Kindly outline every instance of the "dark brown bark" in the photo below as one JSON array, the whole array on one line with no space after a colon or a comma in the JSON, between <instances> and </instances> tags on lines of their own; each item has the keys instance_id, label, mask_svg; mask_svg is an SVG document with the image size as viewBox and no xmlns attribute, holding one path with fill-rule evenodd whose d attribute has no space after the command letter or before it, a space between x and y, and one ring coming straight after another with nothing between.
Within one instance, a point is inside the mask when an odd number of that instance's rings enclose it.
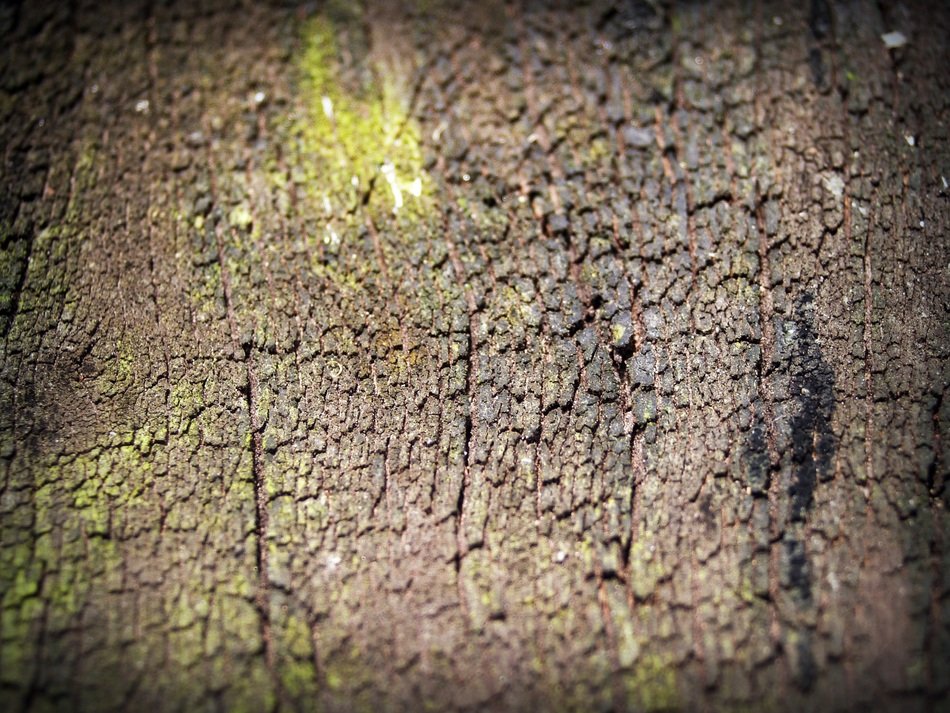
<instances>
[{"instance_id":1,"label":"dark brown bark","mask_svg":"<svg viewBox=\"0 0 950 713\"><path fill-rule=\"evenodd\" d=\"M947 8L935 3L635 2L333 3L298 8L247 2L12 3L0 7L0 120L4 165L0 186L0 702L5 710L531 710L941 710L950 696L947 548L948 298ZM881 35L900 30L907 44L889 49Z\"/></svg>"}]
</instances>

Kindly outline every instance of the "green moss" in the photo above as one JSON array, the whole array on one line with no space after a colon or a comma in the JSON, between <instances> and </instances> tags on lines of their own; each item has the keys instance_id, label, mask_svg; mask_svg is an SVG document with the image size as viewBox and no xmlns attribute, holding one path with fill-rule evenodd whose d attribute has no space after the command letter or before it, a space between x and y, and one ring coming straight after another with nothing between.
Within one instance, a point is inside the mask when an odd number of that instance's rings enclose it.
<instances>
[{"instance_id":1,"label":"green moss","mask_svg":"<svg viewBox=\"0 0 950 713\"><path fill-rule=\"evenodd\" d=\"M249 228L253 221L249 206L245 203L241 203L230 211L228 220L231 225L240 229L245 230Z\"/></svg>"},{"instance_id":2,"label":"green moss","mask_svg":"<svg viewBox=\"0 0 950 713\"><path fill-rule=\"evenodd\" d=\"M340 290L350 292L357 292L362 290L363 284L361 278L362 276L359 271L347 271L328 264L319 264L313 266L314 273L320 277L327 280Z\"/></svg>"},{"instance_id":3,"label":"green moss","mask_svg":"<svg viewBox=\"0 0 950 713\"><path fill-rule=\"evenodd\" d=\"M67 206L65 220L66 224L72 224L79 218L82 208L79 203L85 195L91 195L91 191L97 179L96 170L98 163L98 158L95 145L91 140L84 140L80 146L76 163L72 173L74 187L70 192L70 199Z\"/></svg>"},{"instance_id":4,"label":"green moss","mask_svg":"<svg viewBox=\"0 0 950 713\"><path fill-rule=\"evenodd\" d=\"M343 675L335 669L329 669L326 674L326 682L328 687L332 690L339 689L343 684Z\"/></svg>"},{"instance_id":5,"label":"green moss","mask_svg":"<svg viewBox=\"0 0 950 713\"><path fill-rule=\"evenodd\" d=\"M593 165L597 165L601 163L612 154L612 150L607 140L602 137L598 137L589 142L588 153L589 162Z\"/></svg>"},{"instance_id":6,"label":"green moss","mask_svg":"<svg viewBox=\"0 0 950 713\"><path fill-rule=\"evenodd\" d=\"M672 32L674 35L678 35L682 33L683 27L682 18L678 14L672 13L669 19Z\"/></svg>"},{"instance_id":7,"label":"green moss","mask_svg":"<svg viewBox=\"0 0 950 713\"><path fill-rule=\"evenodd\" d=\"M632 709L646 711L668 711L681 709L677 685L676 670L671 662L656 654L643 655L625 682Z\"/></svg>"},{"instance_id":8,"label":"green moss","mask_svg":"<svg viewBox=\"0 0 950 713\"><path fill-rule=\"evenodd\" d=\"M11 240L12 230L11 226L5 222L0 222L0 313L7 313L13 307L14 291L21 267L22 262L26 256L26 241Z\"/></svg>"},{"instance_id":9,"label":"green moss","mask_svg":"<svg viewBox=\"0 0 950 713\"><path fill-rule=\"evenodd\" d=\"M655 540L654 534L641 526L630 548L629 561L631 585L635 595L640 599L646 599L653 591L657 583L667 574L658 556L654 556Z\"/></svg>"},{"instance_id":10,"label":"green moss","mask_svg":"<svg viewBox=\"0 0 950 713\"><path fill-rule=\"evenodd\" d=\"M611 327L611 333L612 339L615 344L620 344L626 332L626 328L621 324L613 324Z\"/></svg>"},{"instance_id":11,"label":"green moss","mask_svg":"<svg viewBox=\"0 0 950 713\"><path fill-rule=\"evenodd\" d=\"M377 82L356 88L345 87L340 78L339 48L333 22L325 16L318 16L304 25L304 46L298 62L305 114L294 125L301 151L295 176L304 182L315 210L324 217L323 234L316 237L332 247L345 240L349 231L361 227L362 219L355 214L365 197L370 214L376 221L393 214L415 220L426 215L431 205L432 181L424 170L419 128L408 114L406 97L397 78L387 66L374 65Z\"/></svg>"},{"instance_id":12,"label":"green moss","mask_svg":"<svg viewBox=\"0 0 950 713\"><path fill-rule=\"evenodd\" d=\"M222 695L223 708L234 713L256 713L275 710L277 701L271 674L267 669L263 657L255 657L241 674L229 676L229 685Z\"/></svg>"},{"instance_id":13,"label":"green moss","mask_svg":"<svg viewBox=\"0 0 950 713\"><path fill-rule=\"evenodd\" d=\"M113 357L105 363L105 368L97 380L97 386L101 395L108 397L114 396L128 389L134 383L136 360L136 349L126 340L118 340L115 344L115 352Z\"/></svg>"},{"instance_id":14,"label":"green moss","mask_svg":"<svg viewBox=\"0 0 950 713\"><path fill-rule=\"evenodd\" d=\"M312 696L314 693L313 682L316 675L313 663L309 661L297 660L291 660L282 664L280 668L280 677L283 688L291 697Z\"/></svg>"}]
</instances>

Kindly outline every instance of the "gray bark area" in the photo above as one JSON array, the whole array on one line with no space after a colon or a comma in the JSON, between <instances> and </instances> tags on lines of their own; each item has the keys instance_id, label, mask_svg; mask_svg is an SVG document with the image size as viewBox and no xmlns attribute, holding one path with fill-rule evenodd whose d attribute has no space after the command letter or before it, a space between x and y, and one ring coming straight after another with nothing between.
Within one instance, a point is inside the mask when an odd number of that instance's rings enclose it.
<instances>
[{"instance_id":1,"label":"gray bark area","mask_svg":"<svg viewBox=\"0 0 950 713\"><path fill-rule=\"evenodd\" d=\"M948 195L947 76L950 16L944 3L811 2L424 2L309 5L144 1L2 4L0 241L0 703L5 710L597 710L946 710L950 693L950 573L947 534ZM339 166L299 127L318 122L301 57L311 27L332 27L332 64L310 69L366 110L381 96L405 114L394 152L419 148L426 207L396 212L379 167L342 203L335 174L358 175L360 145L342 136ZM898 29L907 45L888 50L880 36Z\"/></svg>"}]
</instances>

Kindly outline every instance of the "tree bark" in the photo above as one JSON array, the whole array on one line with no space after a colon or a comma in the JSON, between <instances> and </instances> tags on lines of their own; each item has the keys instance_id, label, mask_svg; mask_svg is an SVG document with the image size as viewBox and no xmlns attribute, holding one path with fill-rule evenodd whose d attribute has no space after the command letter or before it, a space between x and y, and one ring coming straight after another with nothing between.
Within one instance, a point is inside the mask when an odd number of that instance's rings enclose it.
<instances>
[{"instance_id":1,"label":"tree bark","mask_svg":"<svg viewBox=\"0 0 950 713\"><path fill-rule=\"evenodd\" d=\"M950 572L947 535L949 279L946 4L934 3L612 2L334 2L298 7L275 2L85 2L0 5L3 174L0 180L0 703L4 710L597 710L941 710L950 703Z\"/></svg>"}]
</instances>

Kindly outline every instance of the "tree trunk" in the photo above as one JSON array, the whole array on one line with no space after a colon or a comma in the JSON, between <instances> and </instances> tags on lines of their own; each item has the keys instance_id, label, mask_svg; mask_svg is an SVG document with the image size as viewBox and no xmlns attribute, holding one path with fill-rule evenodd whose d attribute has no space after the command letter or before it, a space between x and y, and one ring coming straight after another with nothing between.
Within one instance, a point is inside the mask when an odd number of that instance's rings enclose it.
<instances>
[{"instance_id":1,"label":"tree trunk","mask_svg":"<svg viewBox=\"0 0 950 713\"><path fill-rule=\"evenodd\" d=\"M946 42L950 21L946 3L783 2L503 2L339 0L298 8L275 2L92 2L2 4L0 263L0 703L5 710L503 710L939 710L950 702L947 386L950 325Z\"/></svg>"}]
</instances>

